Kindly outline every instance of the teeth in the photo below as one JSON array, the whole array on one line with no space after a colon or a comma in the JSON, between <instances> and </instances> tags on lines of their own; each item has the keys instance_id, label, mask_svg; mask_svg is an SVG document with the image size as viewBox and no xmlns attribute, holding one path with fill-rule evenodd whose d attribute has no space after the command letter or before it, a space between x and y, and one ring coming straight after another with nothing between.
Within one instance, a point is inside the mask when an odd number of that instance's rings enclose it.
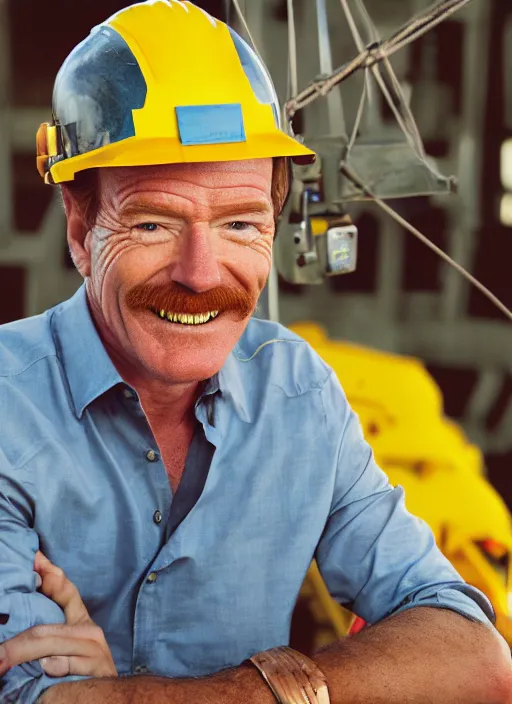
<instances>
[{"instance_id":1,"label":"teeth","mask_svg":"<svg viewBox=\"0 0 512 704\"><path fill-rule=\"evenodd\" d=\"M167 319L170 322L179 323L189 325L196 325L203 324L215 318L219 315L219 311L214 311L202 314L188 315L190 314L180 314L166 311L163 309L153 311L163 320Z\"/></svg>"}]
</instances>

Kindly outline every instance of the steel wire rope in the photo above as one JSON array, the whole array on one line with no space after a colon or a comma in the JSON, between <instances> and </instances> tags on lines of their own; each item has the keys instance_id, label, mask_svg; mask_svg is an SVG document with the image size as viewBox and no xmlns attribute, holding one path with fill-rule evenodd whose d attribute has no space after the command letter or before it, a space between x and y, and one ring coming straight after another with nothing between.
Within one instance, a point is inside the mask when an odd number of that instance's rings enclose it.
<instances>
[{"instance_id":1,"label":"steel wire rope","mask_svg":"<svg viewBox=\"0 0 512 704\"><path fill-rule=\"evenodd\" d=\"M473 0L444 0L407 23L388 39L381 42L375 42L358 55L335 71L330 76L314 81L302 91L288 101L286 105L286 113L289 120L299 110L310 104L319 98L324 96L335 86L361 68L369 68L383 59L392 55L397 51L424 34L452 14L471 2Z\"/></svg>"},{"instance_id":2,"label":"steel wire rope","mask_svg":"<svg viewBox=\"0 0 512 704\"><path fill-rule=\"evenodd\" d=\"M508 318L512 321L512 311L494 294L483 284L466 270L463 266L459 264L404 218L393 208L380 198L375 195L361 180L353 170L345 164L341 164L341 170L344 175L369 198L403 227L417 238L463 276L485 296Z\"/></svg>"}]
</instances>

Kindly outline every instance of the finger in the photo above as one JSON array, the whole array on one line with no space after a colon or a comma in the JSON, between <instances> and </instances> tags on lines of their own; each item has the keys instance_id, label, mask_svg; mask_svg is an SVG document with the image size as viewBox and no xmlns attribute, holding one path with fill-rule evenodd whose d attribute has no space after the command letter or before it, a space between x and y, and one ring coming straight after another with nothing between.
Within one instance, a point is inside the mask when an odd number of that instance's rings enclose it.
<instances>
[{"instance_id":1,"label":"finger","mask_svg":"<svg viewBox=\"0 0 512 704\"><path fill-rule=\"evenodd\" d=\"M40 552L37 552L34 564L35 569L41 577L42 581L40 589L45 595L60 606L64 611L66 618L66 624L73 625L91 621L90 617L86 608L75 585L67 578L62 569L56 566Z\"/></svg>"},{"instance_id":2,"label":"finger","mask_svg":"<svg viewBox=\"0 0 512 704\"><path fill-rule=\"evenodd\" d=\"M42 568L49 563L51 565L53 564L41 551L37 551L35 556L34 563L34 567L35 571L40 572L41 568Z\"/></svg>"},{"instance_id":3,"label":"finger","mask_svg":"<svg viewBox=\"0 0 512 704\"><path fill-rule=\"evenodd\" d=\"M42 637L27 636L28 630L2 644L5 651L5 656L2 660L2 668L0 676L9 669L18 665L51 656L78 656L95 659L104 658L105 654L100 644L96 641L83 638L77 638L61 635L46 635Z\"/></svg>"},{"instance_id":4,"label":"finger","mask_svg":"<svg viewBox=\"0 0 512 704\"><path fill-rule=\"evenodd\" d=\"M52 677L65 677L71 674L79 674L77 673L72 673L71 670L70 658L67 656L52 656L41 658L39 661L45 673Z\"/></svg>"},{"instance_id":5,"label":"finger","mask_svg":"<svg viewBox=\"0 0 512 704\"><path fill-rule=\"evenodd\" d=\"M99 677L114 677L118 675L112 660L108 661L103 658L97 658L74 656L65 657L61 656L53 656L55 657L42 658L40 662L46 674L52 677L65 677L71 675L77 675Z\"/></svg>"}]
</instances>

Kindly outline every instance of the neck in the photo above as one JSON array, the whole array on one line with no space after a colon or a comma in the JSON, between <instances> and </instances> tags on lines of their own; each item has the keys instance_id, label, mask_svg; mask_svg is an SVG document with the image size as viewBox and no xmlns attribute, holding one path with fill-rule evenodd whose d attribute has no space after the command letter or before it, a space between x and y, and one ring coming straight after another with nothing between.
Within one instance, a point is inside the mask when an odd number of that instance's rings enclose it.
<instances>
[{"instance_id":1,"label":"neck","mask_svg":"<svg viewBox=\"0 0 512 704\"><path fill-rule=\"evenodd\" d=\"M132 373L132 370L123 371L121 365L116 365L124 381L135 389L138 395L146 416L150 419L152 424L158 424L160 420L165 423L167 428L178 427L193 420L195 404L200 395L203 384L198 382L194 382L190 384L174 384L157 379L152 379Z\"/></svg>"}]
</instances>

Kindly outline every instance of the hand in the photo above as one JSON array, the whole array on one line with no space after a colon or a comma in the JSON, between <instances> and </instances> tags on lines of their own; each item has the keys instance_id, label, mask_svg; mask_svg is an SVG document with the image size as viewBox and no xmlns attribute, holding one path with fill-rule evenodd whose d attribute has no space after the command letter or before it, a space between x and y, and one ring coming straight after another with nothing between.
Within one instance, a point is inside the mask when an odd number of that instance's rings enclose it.
<instances>
[{"instance_id":1,"label":"hand","mask_svg":"<svg viewBox=\"0 0 512 704\"><path fill-rule=\"evenodd\" d=\"M0 655L0 677L9 669L17 665L39 659L46 674L52 677L64 677L68 675L80 675L96 677L117 677L117 671L109 648L101 628L92 621L76 587L65 575L63 571L51 563L42 553L37 552L33 569L42 577L41 592L56 603L63 609L66 619L66 624L61 624L36 626L23 632L0 645L0 651L5 650Z\"/></svg>"}]
</instances>

